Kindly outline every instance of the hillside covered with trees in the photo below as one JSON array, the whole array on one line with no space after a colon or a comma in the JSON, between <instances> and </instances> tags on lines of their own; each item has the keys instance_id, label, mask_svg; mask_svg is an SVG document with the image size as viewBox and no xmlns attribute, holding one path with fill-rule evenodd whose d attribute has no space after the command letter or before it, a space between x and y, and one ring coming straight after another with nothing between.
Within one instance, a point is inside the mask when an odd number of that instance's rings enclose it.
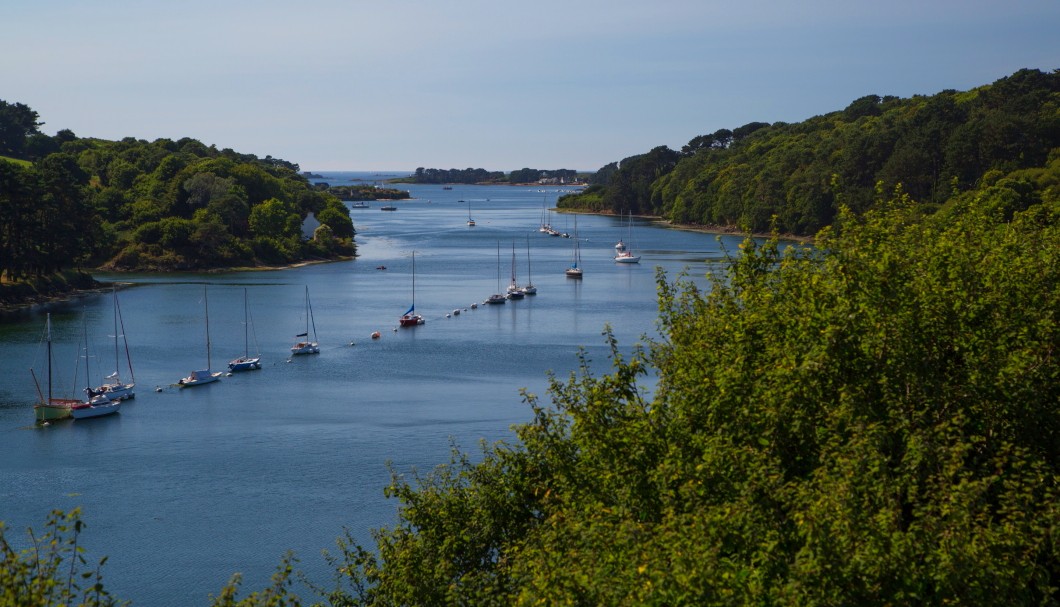
<instances>
[{"instance_id":1,"label":"hillside covered with trees","mask_svg":"<svg viewBox=\"0 0 1060 607\"><path fill-rule=\"evenodd\" d=\"M1051 150L1060 145L1060 70L1049 73L1028 69L967 92L947 90L934 95L906 99L868 94L843 109L793 124L759 122L695 137L678 152L664 146L601 168L588 190L559 199L559 208L659 216L675 223L766 232L775 216L780 232L809 236L835 221L840 205L836 192L842 192L842 203L858 214L875 206L880 191L891 192L898 184L927 210L938 208L955 193L971 191L985 175L1043 166Z\"/></svg>"},{"instance_id":2,"label":"hillside covered with trees","mask_svg":"<svg viewBox=\"0 0 1060 607\"><path fill-rule=\"evenodd\" d=\"M331 259L354 254L354 229L347 208L334 196L313 189L294 163L208 146L194 139L144 141L131 138L115 141L78 137L67 129L52 136L41 133L38 114L23 104L0 101L0 153L7 158L0 158L0 272L7 281L46 276L67 268L103 267L114 270L185 270L292 263L312 259ZM303 239L302 222L312 212L322 225L310 239Z\"/></svg>"}]
</instances>

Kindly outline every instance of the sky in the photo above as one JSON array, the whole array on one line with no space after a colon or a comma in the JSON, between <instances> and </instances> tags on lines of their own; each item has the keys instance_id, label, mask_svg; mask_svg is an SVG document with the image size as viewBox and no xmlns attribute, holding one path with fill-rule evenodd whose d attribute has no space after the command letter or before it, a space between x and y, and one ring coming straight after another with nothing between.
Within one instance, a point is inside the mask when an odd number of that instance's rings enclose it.
<instances>
[{"instance_id":1,"label":"sky","mask_svg":"<svg viewBox=\"0 0 1060 607\"><path fill-rule=\"evenodd\" d=\"M26 104L38 113L48 135L67 128L80 137L153 139L191 137L218 148L293 161L304 170L412 171L416 168L478 168L505 172L522 168L593 170L664 144L677 150L695 136L754 122L794 122L841 109L862 95L931 95L946 89L966 90L998 80L1024 67L1049 71L1060 68L1060 0L891 0L887 2L852 0L534 0L298 0L106 0L9 0L0 12L0 100Z\"/></svg>"}]
</instances>

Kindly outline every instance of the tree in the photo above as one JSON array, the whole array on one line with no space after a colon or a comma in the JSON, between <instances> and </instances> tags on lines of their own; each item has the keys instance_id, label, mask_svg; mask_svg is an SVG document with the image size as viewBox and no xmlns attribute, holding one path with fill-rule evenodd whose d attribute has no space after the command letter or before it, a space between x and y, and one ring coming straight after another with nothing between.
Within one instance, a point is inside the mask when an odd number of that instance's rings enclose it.
<instances>
[{"instance_id":1,"label":"tree","mask_svg":"<svg viewBox=\"0 0 1060 607\"><path fill-rule=\"evenodd\" d=\"M43 123L38 121L39 114L23 103L9 103L0 99L0 156L11 156L17 158L23 158L27 138L39 132L39 128Z\"/></svg>"},{"instance_id":2,"label":"tree","mask_svg":"<svg viewBox=\"0 0 1060 607\"><path fill-rule=\"evenodd\" d=\"M300 219L291 206L276 198L272 198L252 207L249 219L250 228L255 235L272 238L285 238L297 236L297 230L291 231L292 220L297 228L300 224Z\"/></svg>"},{"instance_id":3,"label":"tree","mask_svg":"<svg viewBox=\"0 0 1060 607\"><path fill-rule=\"evenodd\" d=\"M337 566L350 577L344 598L352 604L777 604L1058 604L1060 497L1060 321L1060 207L1036 204L1012 213L992 201L1000 192L988 189L953 200L944 212L927 219L901 191L859 219L844 209L835 227L819 234L819 249L780 249L777 241L746 241L728 269L714 276L708 293L688 281L659 279L662 338L624 356L610 336L612 373L597 377L583 359L580 371L550 385L551 407L526 394L534 420L517 428L515 440L486 446L477 463L456 451L450 463L425 476L394 477L387 493L401 501L398 524L375 533L376 552L343 541ZM650 400L642 393L637 379L655 369L659 379Z\"/></svg>"},{"instance_id":4,"label":"tree","mask_svg":"<svg viewBox=\"0 0 1060 607\"><path fill-rule=\"evenodd\" d=\"M330 204L316 215L316 218L324 225L328 226L333 236L340 239L353 238L354 234L354 227L347 208L339 203L338 205Z\"/></svg>"}]
</instances>

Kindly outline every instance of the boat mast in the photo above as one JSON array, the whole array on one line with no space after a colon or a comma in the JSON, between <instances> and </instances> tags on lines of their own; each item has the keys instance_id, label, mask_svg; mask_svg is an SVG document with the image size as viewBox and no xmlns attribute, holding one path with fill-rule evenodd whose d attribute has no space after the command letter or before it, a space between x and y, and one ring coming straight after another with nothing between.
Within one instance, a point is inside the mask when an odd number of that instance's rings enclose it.
<instances>
[{"instance_id":1,"label":"boat mast","mask_svg":"<svg viewBox=\"0 0 1060 607\"><path fill-rule=\"evenodd\" d=\"M119 363L118 332L118 327L116 289L113 292L114 308L113 312L114 336L115 376L116 381L119 376Z\"/></svg>"},{"instance_id":2,"label":"boat mast","mask_svg":"<svg viewBox=\"0 0 1060 607\"><path fill-rule=\"evenodd\" d=\"M206 344L208 363L207 370L212 370L211 350L209 326L208 304L207 291L206 285L204 283L204 294L205 316L206 338Z\"/></svg>"},{"instance_id":3,"label":"boat mast","mask_svg":"<svg viewBox=\"0 0 1060 607\"><path fill-rule=\"evenodd\" d=\"M247 290L248 289L244 288L244 306L245 318L244 322L245 332L245 349L244 358L249 358L249 330L247 298Z\"/></svg>"},{"instance_id":4,"label":"boat mast","mask_svg":"<svg viewBox=\"0 0 1060 607\"><path fill-rule=\"evenodd\" d=\"M89 341L87 331L87 320L85 312L83 308L82 316L83 324L84 346L86 373L86 391L91 389L91 383L89 359L90 354L89 351ZM89 396L89 400L91 400L91 396ZM76 373L75 375L75 381L76 379Z\"/></svg>"},{"instance_id":5,"label":"boat mast","mask_svg":"<svg viewBox=\"0 0 1060 607\"><path fill-rule=\"evenodd\" d=\"M45 404L51 404L53 398L52 387L52 345L51 332L50 313L48 313L46 323L47 359L48 357L48 399Z\"/></svg>"},{"instance_id":6,"label":"boat mast","mask_svg":"<svg viewBox=\"0 0 1060 607\"><path fill-rule=\"evenodd\" d=\"M127 337L124 327L123 319L120 312L120 306L116 294L116 287L114 290L114 304L116 313L125 347L127 362L130 375L130 381L135 384L135 376L131 360L131 355L128 348Z\"/></svg>"},{"instance_id":7,"label":"boat mast","mask_svg":"<svg viewBox=\"0 0 1060 607\"><path fill-rule=\"evenodd\" d=\"M513 240L512 253L512 262L511 264L512 268L511 283L513 286L516 285L516 258L514 241Z\"/></svg>"},{"instance_id":8,"label":"boat mast","mask_svg":"<svg viewBox=\"0 0 1060 607\"><path fill-rule=\"evenodd\" d=\"M528 263L528 280L527 284L532 285L530 262L530 247L529 234L527 234L527 241Z\"/></svg>"},{"instance_id":9,"label":"boat mast","mask_svg":"<svg viewBox=\"0 0 1060 607\"><path fill-rule=\"evenodd\" d=\"M307 316L307 334L309 330L310 322L312 323L313 342L317 342L317 336L315 326L315 320L312 313L311 303L308 292L308 285L306 285L306 294Z\"/></svg>"}]
</instances>

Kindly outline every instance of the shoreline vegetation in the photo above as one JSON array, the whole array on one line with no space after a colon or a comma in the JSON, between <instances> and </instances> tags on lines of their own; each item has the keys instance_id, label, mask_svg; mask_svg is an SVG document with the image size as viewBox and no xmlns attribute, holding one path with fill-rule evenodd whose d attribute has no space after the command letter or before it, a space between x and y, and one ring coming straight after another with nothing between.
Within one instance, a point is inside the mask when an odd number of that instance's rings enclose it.
<instances>
[{"instance_id":1,"label":"shoreline vegetation","mask_svg":"<svg viewBox=\"0 0 1060 607\"><path fill-rule=\"evenodd\" d=\"M131 287L134 283L119 280L111 281L99 281L89 272L102 270L97 268L92 270L69 271L46 277L16 282L0 281L0 312L9 312L56 302L72 300L88 294L103 293L113 288L121 289ZM293 263L280 265L238 266L200 270L194 273L219 274L234 272L247 272L280 271L318 264L354 260L355 256L341 256L331 259L305 260ZM104 270L108 273L116 274L129 273L161 274L170 272L157 272Z\"/></svg>"},{"instance_id":2,"label":"shoreline vegetation","mask_svg":"<svg viewBox=\"0 0 1060 607\"><path fill-rule=\"evenodd\" d=\"M775 237L781 240L811 244L815 242L816 236L809 236L787 233L758 232L745 230L733 225L715 225L679 224L657 215L633 213L632 217L651 220L656 223L662 224L671 229L718 235L727 235L746 236L769 239ZM567 209L554 207L550 209L561 214L571 214L594 215L618 217L626 217L630 216L608 211L596 211L581 209Z\"/></svg>"},{"instance_id":3,"label":"shoreline vegetation","mask_svg":"<svg viewBox=\"0 0 1060 607\"><path fill-rule=\"evenodd\" d=\"M906 98L871 94L854 100L847 107L794 123L755 122L694 137L678 150L664 146L603 166L592 175L591 185L579 193L560 197L557 207L659 216L679 225L737 226L753 233L777 232L807 237L835 224L841 207L860 215L882 206L894 195L908 195L925 217L943 210L953 197L1020 172L1028 174L1047 165L1055 153L1058 137L1056 110L1060 84L1060 70L1023 69L989 84L966 91L949 90Z\"/></svg>"}]
</instances>

